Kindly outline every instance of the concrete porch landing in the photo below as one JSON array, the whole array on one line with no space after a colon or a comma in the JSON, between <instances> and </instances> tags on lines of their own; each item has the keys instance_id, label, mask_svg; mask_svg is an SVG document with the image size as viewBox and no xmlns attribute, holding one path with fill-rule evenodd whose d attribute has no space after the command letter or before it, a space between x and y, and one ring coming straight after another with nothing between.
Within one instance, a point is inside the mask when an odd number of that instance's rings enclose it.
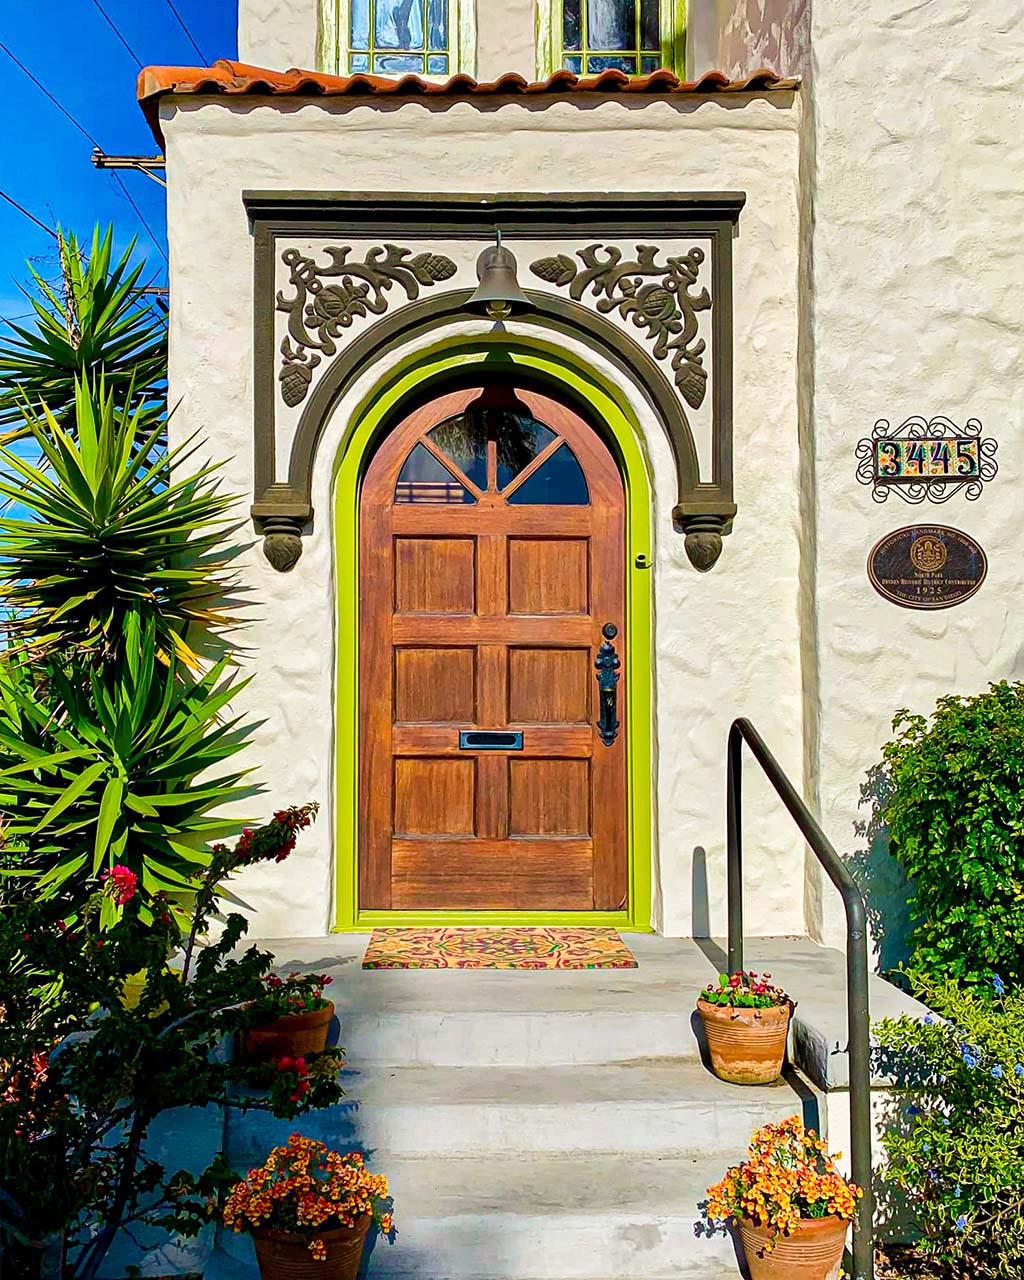
<instances>
[{"instance_id":1,"label":"concrete porch landing","mask_svg":"<svg viewBox=\"0 0 1024 1280\"><path fill-rule=\"evenodd\" d=\"M228 1117L227 1154L240 1170L250 1167L295 1128L343 1149L361 1148L391 1181L399 1237L393 1248L379 1242L371 1258L371 1275L426 1280L582 1280L675 1276L714 1279L740 1275L730 1240L695 1238L694 1225L705 1188L744 1152L751 1130L768 1120L799 1114L824 1132L828 1130L827 1090L845 1084L845 984L843 956L804 939L769 939L748 943L747 968L767 968L800 1004L793 1036L794 1069L775 1087L740 1088L719 1083L703 1066L692 1012L697 991L725 965L720 945L646 935L624 935L640 966L635 970L529 971L362 971L366 935L338 935L321 939L264 941L282 969L329 973L348 1065L345 1085L351 1106L285 1123L257 1113ZM257 1275L250 1241L221 1231L206 1280L249 1280ZM877 978L872 985L873 1016L924 1010ZM834 1094L833 1106L846 1113L846 1095ZM846 1132L845 1113L835 1127Z\"/></svg>"}]
</instances>

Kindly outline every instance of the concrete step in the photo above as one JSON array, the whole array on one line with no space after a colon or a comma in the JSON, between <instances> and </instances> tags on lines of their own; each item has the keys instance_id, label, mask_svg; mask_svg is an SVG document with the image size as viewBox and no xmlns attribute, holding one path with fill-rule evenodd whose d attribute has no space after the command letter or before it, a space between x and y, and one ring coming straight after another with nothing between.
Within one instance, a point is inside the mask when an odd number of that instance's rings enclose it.
<instances>
[{"instance_id":1,"label":"concrete step","mask_svg":"<svg viewBox=\"0 0 1024 1280\"><path fill-rule=\"evenodd\" d=\"M659 1280L670 1277L735 1277L739 1274L730 1238L697 1238L694 1227L707 1186L724 1172L724 1160L591 1155L586 1158L538 1156L501 1160L482 1158L390 1160L386 1169L394 1198L398 1237L394 1245L376 1241L369 1273L380 1280L539 1280L586 1280L599 1275L609 1280ZM206 1280L253 1276L249 1241L221 1232L215 1268L207 1270Z\"/></svg>"},{"instance_id":2,"label":"concrete step","mask_svg":"<svg viewBox=\"0 0 1024 1280\"><path fill-rule=\"evenodd\" d=\"M775 1085L742 1088L720 1082L695 1059L660 1060L618 1064L543 1068L503 1067L368 1067L342 1075L350 1108L317 1113L303 1119L303 1132L337 1146L395 1156L543 1153L743 1153L751 1131L761 1124L799 1114L815 1127L820 1125L819 1095L795 1072ZM270 1147L286 1139L295 1124L258 1112L230 1117L228 1154L239 1168L262 1161Z\"/></svg>"}]
</instances>

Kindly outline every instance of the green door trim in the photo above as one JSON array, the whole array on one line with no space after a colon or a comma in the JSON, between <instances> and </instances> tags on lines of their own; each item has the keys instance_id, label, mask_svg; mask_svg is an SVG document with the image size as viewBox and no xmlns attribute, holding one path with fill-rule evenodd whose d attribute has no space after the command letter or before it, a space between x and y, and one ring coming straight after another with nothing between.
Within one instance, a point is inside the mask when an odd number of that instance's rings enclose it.
<instances>
[{"instance_id":1,"label":"green door trim","mask_svg":"<svg viewBox=\"0 0 1024 1280\"><path fill-rule=\"evenodd\" d=\"M334 466L333 495L334 570L336 579L334 785L336 902L334 931L362 931L379 926L418 926L472 924L607 925L638 932L651 931L653 836L653 754L652 569L635 567L652 561L652 500L650 479L638 423L617 392L593 371L574 362L566 352L537 340L510 340L502 334L491 338L448 339L443 346L391 371L354 412ZM358 910L358 520L360 483L381 430L405 399L484 363L488 372L522 371L563 390L592 411L605 427L623 473L626 496L627 649L624 678L627 701L627 816L629 883L628 909L620 912L364 911Z\"/></svg>"}]
</instances>

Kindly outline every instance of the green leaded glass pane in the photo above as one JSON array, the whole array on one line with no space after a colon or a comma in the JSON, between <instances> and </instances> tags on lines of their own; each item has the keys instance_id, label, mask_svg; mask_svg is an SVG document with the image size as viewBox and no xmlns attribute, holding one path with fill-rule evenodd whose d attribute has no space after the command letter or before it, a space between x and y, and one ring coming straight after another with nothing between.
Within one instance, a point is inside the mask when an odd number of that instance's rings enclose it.
<instances>
[{"instance_id":1,"label":"green leaded glass pane","mask_svg":"<svg viewBox=\"0 0 1024 1280\"><path fill-rule=\"evenodd\" d=\"M378 49L413 50L422 50L424 46L423 11L423 0L374 0L374 32L375 44Z\"/></svg>"},{"instance_id":2,"label":"green leaded glass pane","mask_svg":"<svg viewBox=\"0 0 1024 1280\"><path fill-rule=\"evenodd\" d=\"M587 25L588 47L595 50L618 51L628 51L636 48L636 0L587 0Z\"/></svg>"},{"instance_id":3,"label":"green leaded glass pane","mask_svg":"<svg viewBox=\"0 0 1024 1280\"><path fill-rule=\"evenodd\" d=\"M447 75L449 70L451 0L350 0L348 71L398 75L412 73L418 74Z\"/></svg>"},{"instance_id":4,"label":"green leaded glass pane","mask_svg":"<svg viewBox=\"0 0 1024 1280\"><path fill-rule=\"evenodd\" d=\"M631 75L646 74L661 66L661 29L660 0L561 0L563 65L568 69L580 73L595 74L614 68Z\"/></svg>"},{"instance_id":5,"label":"green leaded glass pane","mask_svg":"<svg viewBox=\"0 0 1024 1280\"><path fill-rule=\"evenodd\" d=\"M582 50L582 0L563 0L563 48L568 51Z\"/></svg>"}]
</instances>

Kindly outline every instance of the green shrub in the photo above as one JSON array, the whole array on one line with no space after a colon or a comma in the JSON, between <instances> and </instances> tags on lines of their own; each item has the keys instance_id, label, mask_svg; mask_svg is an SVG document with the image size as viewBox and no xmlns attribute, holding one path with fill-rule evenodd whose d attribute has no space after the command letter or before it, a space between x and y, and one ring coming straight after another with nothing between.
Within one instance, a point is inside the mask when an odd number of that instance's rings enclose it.
<instances>
[{"instance_id":1,"label":"green shrub","mask_svg":"<svg viewBox=\"0 0 1024 1280\"><path fill-rule=\"evenodd\" d=\"M881 1021L875 1028L884 1070L891 1076L900 1107L883 1139L888 1162L881 1179L904 1196L921 1236L920 1250L955 1276L1020 1280L1024 1277L1024 990L1009 990L997 976L987 987L968 987L951 980L916 980L917 994L943 1016L930 1015L922 1022L908 1018Z\"/></svg>"},{"instance_id":2,"label":"green shrub","mask_svg":"<svg viewBox=\"0 0 1024 1280\"><path fill-rule=\"evenodd\" d=\"M1010 983L1024 983L1024 684L1002 682L973 697L953 696L940 699L931 720L901 710L894 721L895 738L882 750L891 788L879 814L889 827L891 851L912 879L913 968L982 983L997 971Z\"/></svg>"}]
</instances>

